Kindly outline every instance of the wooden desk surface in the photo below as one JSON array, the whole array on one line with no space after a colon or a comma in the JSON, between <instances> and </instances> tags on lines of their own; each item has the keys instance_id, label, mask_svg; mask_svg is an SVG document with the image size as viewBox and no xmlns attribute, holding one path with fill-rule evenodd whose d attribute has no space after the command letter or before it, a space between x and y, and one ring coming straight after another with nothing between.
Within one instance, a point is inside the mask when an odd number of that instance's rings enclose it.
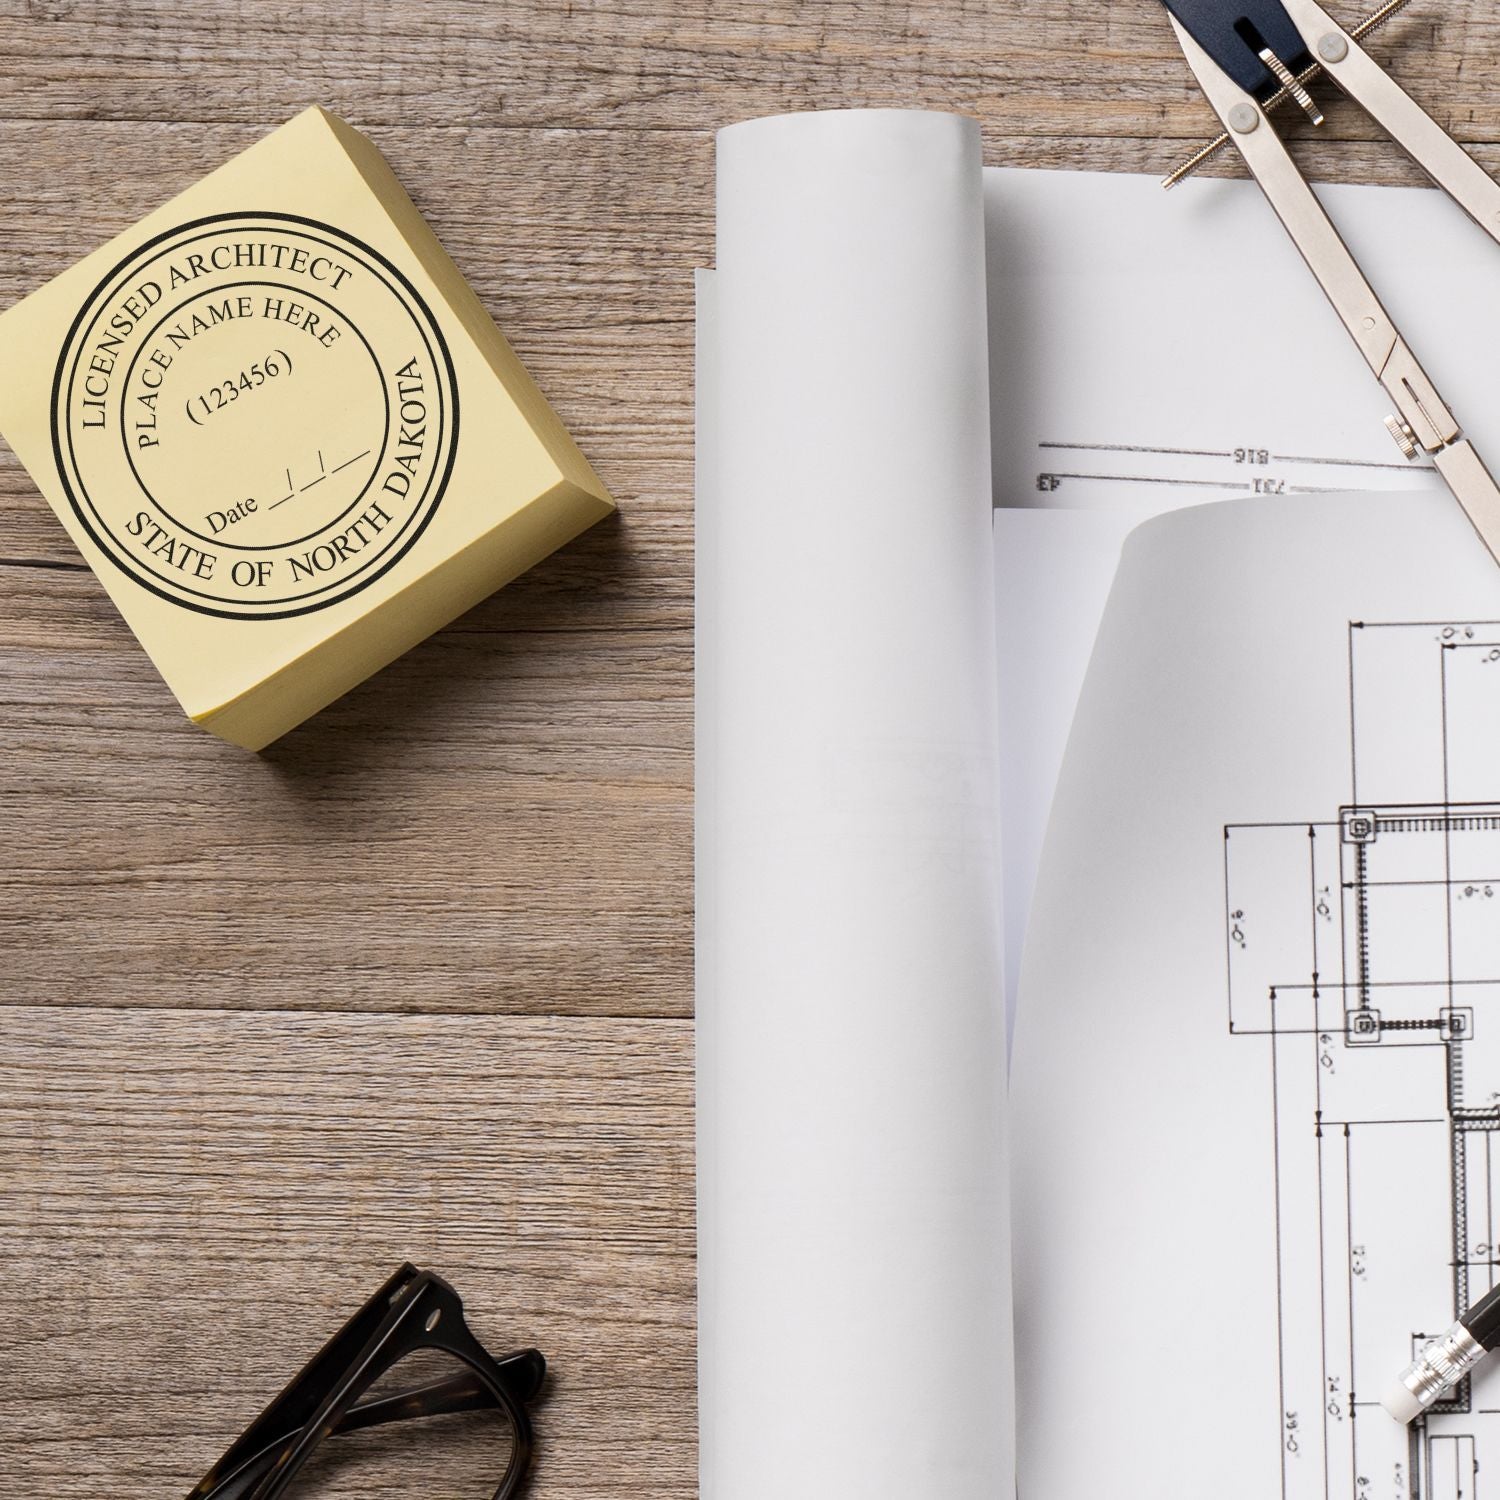
<instances>
[{"instance_id":1,"label":"wooden desk surface","mask_svg":"<svg viewBox=\"0 0 1500 1500\"><path fill-rule=\"evenodd\" d=\"M189 727L14 459L0 459L0 1261L0 1487L13 1496L145 1498L181 1493L320 1339L403 1257L449 1274L493 1347L534 1341L552 1358L556 1386L540 1417L539 1496L687 1496L695 1491L691 1030L692 268L712 261L712 129L761 112L843 105L931 106L979 116L991 162L1162 171L1209 122L1153 0L826 0L820 4L642 0L312 4L200 0L5 0L0 6L0 301L6 305L310 102L328 106L371 134L618 497L622 512L256 759ZM1500 25L1482 0L1418 0L1374 48L1493 169L1500 161ZM1327 177L1412 180L1347 106L1303 160ZM350 1480L320 1493L418 1494Z\"/></svg>"}]
</instances>

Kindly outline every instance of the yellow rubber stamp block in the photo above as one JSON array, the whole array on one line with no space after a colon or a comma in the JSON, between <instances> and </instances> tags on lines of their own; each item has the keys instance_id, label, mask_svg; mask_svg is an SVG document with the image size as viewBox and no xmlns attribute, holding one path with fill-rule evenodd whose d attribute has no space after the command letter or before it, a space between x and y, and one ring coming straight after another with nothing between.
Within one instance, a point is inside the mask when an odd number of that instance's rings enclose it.
<instances>
[{"instance_id":1,"label":"yellow rubber stamp block","mask_svg":"<svg viewBox=\"0 0 1500 1500\"><path fill-rule=\"evenodd\" d=\"M342 121L310 109L0 316L0 427L192 720L228 740L258 750L611 511L606 491L373 145Z\"/></svg>"}]
</instances>

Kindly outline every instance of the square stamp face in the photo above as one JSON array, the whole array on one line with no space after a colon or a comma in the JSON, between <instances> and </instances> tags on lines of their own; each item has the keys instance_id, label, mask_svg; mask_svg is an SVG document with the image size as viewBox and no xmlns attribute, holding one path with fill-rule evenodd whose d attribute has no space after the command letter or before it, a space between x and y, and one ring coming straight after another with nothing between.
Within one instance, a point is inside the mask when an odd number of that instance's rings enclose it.
<instances>
[{"instance_id":1,"label":"square stamp face","mask_svg":"<svg viewBox=\"0 0 1500 1500\"><path fill-rule=\"evenodd\" d=\"M0 429L191 720L224 739L260 750L614 509L610 496L373 143L333 115L309 107L0 315Z\"/></svg>"},{"instance_id":2,"label":"square stamp face","mask_svg":"<svg viewBox=\"0 0 1500 1500\"><path fill-rule=\"evenodd\" d=\"M438 318L406 275L372 247L333 225L289 213L245 212L200 218L160 234L117 263L87 295L63 343L53 379L50 419L54 456L67 503L107 562L159 597L196 612L233 619L278 619L318 611L352 597L391 569L420 537L445 497L457 447L459 399L453 360Z\"/></svg>"}]
</instances>

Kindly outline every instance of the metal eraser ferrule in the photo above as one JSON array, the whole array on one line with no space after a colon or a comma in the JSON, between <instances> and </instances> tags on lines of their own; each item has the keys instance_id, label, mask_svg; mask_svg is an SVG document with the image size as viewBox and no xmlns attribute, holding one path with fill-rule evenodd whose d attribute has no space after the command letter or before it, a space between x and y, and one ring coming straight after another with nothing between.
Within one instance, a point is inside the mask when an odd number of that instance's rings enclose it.
<instances>
[{"instance_id":1,"label":"metal eraser ferrule","mask_svg":"<svg viewBox=\"0 0 1500 1500\"><path fill-rule=\"evenodd\" d=\"M1419 1411L1425 1411L1456 1385L1485 1355L1485 1349L1460 1321L1443 1334L1424 1345L1413 1362L1399 1377L1399 1386L1409 1392Z\"/></svg>"}]
</instances>

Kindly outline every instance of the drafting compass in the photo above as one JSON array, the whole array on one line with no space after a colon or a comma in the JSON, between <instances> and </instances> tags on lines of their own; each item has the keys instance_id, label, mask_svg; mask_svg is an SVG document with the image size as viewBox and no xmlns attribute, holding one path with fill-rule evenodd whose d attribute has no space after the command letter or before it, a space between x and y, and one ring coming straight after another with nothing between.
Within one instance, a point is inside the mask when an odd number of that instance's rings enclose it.
<instances>
[{"instance_id":1,"label":"drafting compass","mask_svg":"<svg viewBox=\"0 0 1500 1500\"><path fill-rule=\"evenodd\" d=\"M1225 128L1225 135L1165 180L1170 187L1230 140L1239 152L1395 408L1385 424L1409 461L1426 452L1494 557L1500 563L1500 488L1402 337L1273 126L1269 113L1284 100L1294 100L1316 125L1324 119L1306 84L1324 75L1364 109L1477 224L1500 244L1500 185L1362 49L1358 40L1408 3L1394 0L1353 31L1346 31L1314 0L1164 0L1188 63Z\"/></svg>"}]
</instances>

